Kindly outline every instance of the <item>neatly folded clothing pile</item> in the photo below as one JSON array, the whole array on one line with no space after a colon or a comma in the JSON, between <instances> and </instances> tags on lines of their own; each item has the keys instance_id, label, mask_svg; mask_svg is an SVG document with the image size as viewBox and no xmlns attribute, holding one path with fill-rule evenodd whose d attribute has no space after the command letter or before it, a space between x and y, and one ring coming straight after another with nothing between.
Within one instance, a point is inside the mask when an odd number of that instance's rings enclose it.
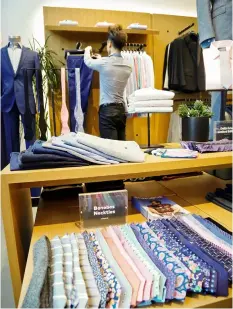
<instances>
[{"instance_id":1,"label":"neatly folded clothing pile","mask_svg":"<svg viewBox=\"0 0 233 309\"><path fill-rule=\"evenodd\" d=\"M54 137L49 141L45 142L41 141L37 141L27 150L21 153L17 153L15 152L11 154L10 167L12 171L34 169L53 168L84 166L92 164L108 165L109 164L116 164L128 162L143 162L145 159L145 155L136 142L132 141L123 141L109 140L83 133L74 133L72 132L58 137Z\"/></svg>"},{"instance_id":2,"label":"neatly folded clothing pile","mask_svg":"<svg viewBox=\"0 0 233 309\"><path fill-rule=\"evenodd\" d=\"M145 88L137 90L128 97L128 113L145 113L156 112L160 113L173 112L173 99L175 94L174 93L169 91L159 90L151 88Z\"/></svg>"},{"instance_id":3,"label":"neatly folded clothing pile","mask_svg":"<svg viewBox=\"0 0 233 309\"><path fill-rule=\"evenodd\" d=\"M226 184L226 188L225 189L219 188L216 189L215 193L210 192L206 194L206 199L219 206L231 212L232 212L232 184Z\"/></svg>"},{"instance_id":4,"label":"neatly folded clothing pile","mask_svg":"<svg viewBox=\"0 0 233 309\"><path fill-rule=\"evenodd\" d=\"M184 141L181 142L181 146L186 149L188 149L200 152L200 153L215 152L225 152L232 151L232 141L224 139L223 140L217 141L202 142Z\"/></svg>"},{"instance_id":5,"label":"neatly folded clothing pile","mask_svg":"<svg viewBox=\"0 0 233 309\"><path fill-rule=\"evenodd\" d=\"M136 29L143 30L147 30L148 26L147 25L143 25L139 23L134 23L130 24L127 28L130 29Z\"/></svg>"}]
</instances>

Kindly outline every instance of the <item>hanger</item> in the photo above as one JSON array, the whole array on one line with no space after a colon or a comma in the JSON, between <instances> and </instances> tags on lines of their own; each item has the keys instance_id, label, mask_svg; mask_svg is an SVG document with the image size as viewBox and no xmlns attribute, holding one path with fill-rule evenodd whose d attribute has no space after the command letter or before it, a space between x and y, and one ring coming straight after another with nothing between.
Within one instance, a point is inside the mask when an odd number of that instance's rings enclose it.
<instances>
[{"instance_id":1,"label":"hanger","mask_svg":"<svg viewBox=\"0 0 233 309\"><path fill-rule=\"evenodd\" d=\"M77 42L76 47L76 49L72 50L65 50L65 58L66 60L67 56L71 55L75 55L80 56L84 55L84 52L86 52L82 49L80 49L82 45L82 43L81 42Z\"/></svg>"}]
</instances>

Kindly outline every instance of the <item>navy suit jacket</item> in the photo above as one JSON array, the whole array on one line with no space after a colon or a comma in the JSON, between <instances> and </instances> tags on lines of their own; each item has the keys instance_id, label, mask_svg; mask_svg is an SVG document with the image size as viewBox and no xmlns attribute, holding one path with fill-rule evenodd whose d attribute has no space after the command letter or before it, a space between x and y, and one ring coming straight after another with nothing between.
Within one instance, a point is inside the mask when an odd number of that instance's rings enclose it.
<instances>
[{"instance_id":1,"label":"navy suit jacket","mask_svg":"<svg viewBox=\"0 0 233 309\"><path fill-rule=\"evenodd\" d=\"M6 46L1 49L1 112L9 112L13 108L15 101L16 103L20 114L25 114L26 109L25 106L24 79L23 73L25 68L32 69L27 71L28 75L28 93L29 105L31 113L34 114L36 113L36 109L35 100L33 92L32 81L34 75L36 75L36 86L37 92L38 112L40 108L40 104L43 104L43 98L42 85L41 78L37 77L42 73L34 69L40 69L40 63L38 53L33 51L26 47L22 46L22 51L20 60L16 74L14 71L9 57L8 50L7 51L8 46Z\"/></svg>"}]
</instances>

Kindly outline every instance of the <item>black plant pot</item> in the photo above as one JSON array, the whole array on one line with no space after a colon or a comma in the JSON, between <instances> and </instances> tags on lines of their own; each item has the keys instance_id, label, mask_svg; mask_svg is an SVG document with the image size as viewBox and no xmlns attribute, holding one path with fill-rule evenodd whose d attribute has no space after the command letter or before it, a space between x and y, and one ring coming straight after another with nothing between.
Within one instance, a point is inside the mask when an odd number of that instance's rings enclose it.
<instances>
[{"instance_id":1,"label":"black plant pot","mask_svg":"<svg viewBox=\"0 0 233 309\"><path fill-rule=\"evenodd\" d=\"M189 117L185 118L182 118L182 141L186 141L207 142L209 137L209 118L207 117Z\"/></svg>"}]
</instances>

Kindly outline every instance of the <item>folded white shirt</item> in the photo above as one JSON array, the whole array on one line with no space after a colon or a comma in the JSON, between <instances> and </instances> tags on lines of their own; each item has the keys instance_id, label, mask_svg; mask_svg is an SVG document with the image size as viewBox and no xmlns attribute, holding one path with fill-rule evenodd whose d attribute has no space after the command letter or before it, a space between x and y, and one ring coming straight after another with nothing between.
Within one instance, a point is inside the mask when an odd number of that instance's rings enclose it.
<instances>
[{"instance_id":1,"label":"folded white shirt","mask_svg":"<svg viewBox=\"0 0 233 309\"><path fill-rule=\"evenodd\" d=\"M61 20L63 21L59 21L59 25L75 25L73 26L78 25L78 22L77 21L67 20Z\"/></svg>"},{"instance_id":2,"label":"folded white shirt","mask_svg":"<svg viewBox=\"0 0 233 309\"><path fill-rule=\"evenodd\" d=\"M135 108L140 107L172 107L173 105L173 100L157 100L137 101L135 102L129 99L128 102L130 107L132 104Z\"/></svg>"},{"instance_id":3,"label":"folded white shirt","mask_svg":"<svg viewBox=\"0 0 233 309\"><path fill-rule=\"evenodd\" d=\"M151 88L145 88L137 90L129 96L129 99L135 101L135 102L137 101L158 100L170 100L174 98L175 94L175 93L171 91L159 90Z\"/></svg>"},{"instance_id":4,"label":"folded white shirt","mask_svg":"<svg viewBox=\"0 0 233 309\"><path fill-rule=\"evenodd\" d=\"M95 26L96 27L107 27L115 25L113 24L115 23L110 23L105 21L103 22L97 22Z\"/></svg>"},{"instance_id":5,"label":"folded white shirt","mask_svg":"<svg viewBox=\"0 0 233 309\"><path fill-rule=\"evenodd\" d=\"M128 113L133 113L131 112L138 113L172 113L173 111L173 107L136 107L138 108L134 108L134 110L129 109Z\"/></svg>"},{"instance_id":6,"label":"folded white shirt","mask_svg":"<svg viewBox=\"0 0 233 309\"><path fill-rule=\"evenodd\" d=\"M143 25L138 23L133 23L131 24L126 28L131 29L138 29L145 30L149 27L147 25Z\"/></svg>"},{"instance_id":7,"label":"folded white shirt","mask_svg":"<svg viewBox=\"0 0 233 309\"><path fill-rule=\"evenodd\" d=\"M106 139L80 132L78 132L75 139L82 144L86 145L116 158L117 158L128 161L129 162L144 162L145 160L145 155L143 151L142 151L137 143L133 141L122 141Z\"/></svg>"}]
</instances>

